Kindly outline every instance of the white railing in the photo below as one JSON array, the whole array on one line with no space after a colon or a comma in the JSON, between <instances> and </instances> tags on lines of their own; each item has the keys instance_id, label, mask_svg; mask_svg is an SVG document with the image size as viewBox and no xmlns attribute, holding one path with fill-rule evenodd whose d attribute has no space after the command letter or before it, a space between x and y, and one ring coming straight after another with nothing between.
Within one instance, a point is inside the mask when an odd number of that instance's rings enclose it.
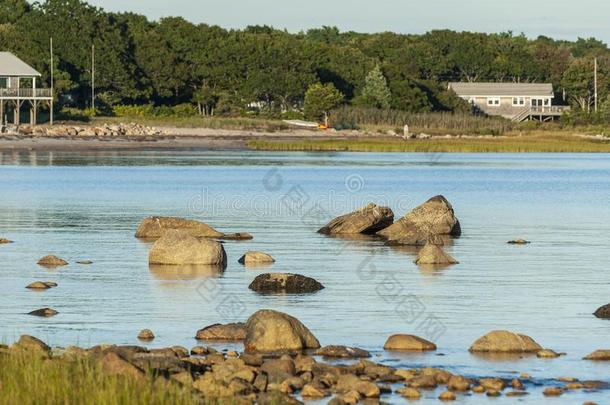
<instances>
[{"instance_id":1,"label":"white railing","mask_svg":"<svg viewBox=\"0 0 610 405\"><path fill-rule=\"evenodd\" d=\"M4 88L0 88L0 98L52 98L52 93L51 89L45 88L40 89L22 88L18 89Z\"/></svg>"}]
</instances>

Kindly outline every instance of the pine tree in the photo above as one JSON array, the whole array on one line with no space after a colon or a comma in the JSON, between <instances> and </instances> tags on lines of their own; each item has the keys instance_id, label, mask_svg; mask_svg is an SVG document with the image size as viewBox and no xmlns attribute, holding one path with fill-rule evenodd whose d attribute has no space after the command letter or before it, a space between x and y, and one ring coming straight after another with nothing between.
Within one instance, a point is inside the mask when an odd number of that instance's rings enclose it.
<instances>
[{"instance_id":1,"label":"pine tree","mask_svg":"<svg viewBox=\"0 0 610 405\"><path fill-rule=\"evenodd\" d=\"M360 95L354 103L362 106L375 108L386 109L390 108L391 96L391 92L388 86L387 81L378 64L373 70L369 72L365 79L365 86Z\"/></svg>"}]
</instances>

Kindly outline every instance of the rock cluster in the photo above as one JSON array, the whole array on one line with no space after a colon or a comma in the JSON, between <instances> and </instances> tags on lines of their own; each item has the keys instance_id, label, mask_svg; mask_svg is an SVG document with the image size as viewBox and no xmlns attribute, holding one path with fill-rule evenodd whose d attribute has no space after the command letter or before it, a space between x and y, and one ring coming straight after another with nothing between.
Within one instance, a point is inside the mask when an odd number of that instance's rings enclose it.
<instances>
[{"instance_id":1,"label":"rock cluster","mask_svg":"<svg viewBox=\"0 0 610 405\"><path fill-rule=\"evenodd\" d=\"M159 137L166 134L161 130L156 128L133 123L120 123L118 124L106 124L99 126L84 125L84 126L65 125L43 126L37 126L33 127L25 125L19 127L19 134L27 136L73 138L105 138L128 137Z\"/></svg>"}]
</instances>

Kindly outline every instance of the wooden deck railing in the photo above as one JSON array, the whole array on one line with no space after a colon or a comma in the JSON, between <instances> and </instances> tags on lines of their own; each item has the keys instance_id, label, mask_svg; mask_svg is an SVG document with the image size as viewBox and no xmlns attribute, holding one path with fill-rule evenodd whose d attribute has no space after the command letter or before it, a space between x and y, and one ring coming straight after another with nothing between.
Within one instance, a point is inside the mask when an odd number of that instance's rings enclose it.
<instances>
[{"instance_id":1,"label":"wooden deck railing","mask_svg":"<svg viewBox=\"0 0 610 405\"><path fill-rule=\"evenodd\" d=\"M0 98L14 98L12 99L22 98L26 99L29 98L52 98L52 93L51 89L45 88L38 89L24 88L16 89L4 88L0 88Z\"/></svg>"}]
</instances>

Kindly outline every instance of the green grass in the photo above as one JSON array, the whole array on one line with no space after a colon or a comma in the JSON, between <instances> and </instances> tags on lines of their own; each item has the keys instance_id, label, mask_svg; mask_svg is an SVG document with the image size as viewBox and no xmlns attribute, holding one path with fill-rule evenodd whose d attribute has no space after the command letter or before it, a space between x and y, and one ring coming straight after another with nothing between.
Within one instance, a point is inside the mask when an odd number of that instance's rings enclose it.
<instances>
[{"instance_id":1,"label":"green grass","mask_svg":"<svg viewBox=\"0 0 610 405\"><path fill-rule=\"evenodd\" d=\"M121 117L95 117L91 119L91 124L116 123L136 123L148 126L166 126L182 128L205 128L216 129L239 130L246 130L262 132L271 132L284 131L291 128L280 120L275 120L259 118L235 117L237 118L221 117L205 117L201 116L183 117L149 117L123 116Z\"/></svg>"},{"instance_id":2,"label":"green grass","mask_svg":"<svg viewBox=\"0 0 610 405\"><path fill-rule=\"evenodd\" d=\"M202 402L189 391L172 384L160 385L154 383L152 377L147 381L134 381L122 377L110 376L103 372L99 364L86 358L45 360L37 356L23 352L9 355L0 354L0 404L80 404L84 403L105 405L128 404L167 404L188 405Z\"/></svg>"},{"instance_id":3,"label":"green grass","mask_svg":"<svg viewBox=\"0 0 610 405\"><path fill-rule=\"evenodd\" d=\"M490 152L505 153L532 152L565 153L610 152L610 139L606 140L589 139L568 135L543 135L513 136L486 138L462 138L415 140L404 140L394 137L364 138L283 141L269 140L253 140L248 143L249 148L257 150L284 151L343 151L366 152L429 152L484 153Z\"/></svg>"}]
</instances>

